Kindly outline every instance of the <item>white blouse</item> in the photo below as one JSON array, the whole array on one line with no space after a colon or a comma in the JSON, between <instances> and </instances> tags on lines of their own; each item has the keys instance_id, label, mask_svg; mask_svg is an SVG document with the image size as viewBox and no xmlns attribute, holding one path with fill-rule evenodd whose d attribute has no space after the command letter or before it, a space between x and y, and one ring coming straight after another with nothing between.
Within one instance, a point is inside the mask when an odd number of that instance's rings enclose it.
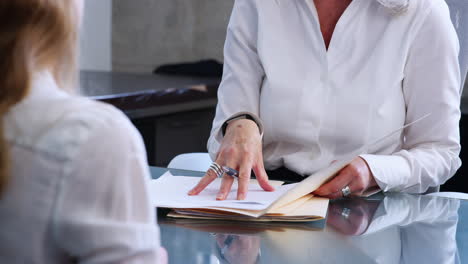
<instances>
[{"instance_id":1,"label":"white blouse","mask_svg":"<svg viewBox=\"0 0 468 264\"><path fill-rule=\"evenodd\" d=\"M11 179L6 192L0 200L0 263L159 263L159 231L155 218L155 208L151 205L148 190L149 174L144 146L141 137L124 114L111 106L78 97L71 96L59 89L51 75L47 71L36 75L31 92L28 97L13 108L4 119L6 138L9 143L12 163Z\"/></svg>"},{"instance_id":2,"label":"white blouse","mask_svg":"<svg viewBox=\"0 0 468 264\"><path fill-rule=\"evenodd\" d=\"M271 170L283 166L304 175L308 175L357 150L388 133L428 114L427 118L396 135L377 150L366 150L362 153L379 185L385 191L403 191L419 193L443 183L456 172L461 163L458 157L460 149L458 124L460 116L460 72L458 60L459 44L445 0L410 0L408 11L395 15L375 0L353 0L338 22L328 50L326 50L313 0L236 0L227 34L224 73L218 96L219 101L208 148L214 159L222 142L221 125L235 113L247 111L259 117L264 128L263 154L266 168Z\"/></svg>"}]
</instances>

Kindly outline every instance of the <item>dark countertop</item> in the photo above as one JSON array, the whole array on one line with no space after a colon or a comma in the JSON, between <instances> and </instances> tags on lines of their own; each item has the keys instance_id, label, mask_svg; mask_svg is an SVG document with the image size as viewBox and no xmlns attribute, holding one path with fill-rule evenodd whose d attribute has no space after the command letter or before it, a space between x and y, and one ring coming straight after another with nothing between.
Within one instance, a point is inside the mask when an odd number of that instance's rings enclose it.
<instances>
[{"instance_id":1,"label":"dark countertop","mask_svg":"<svg viewBox=\"0 0 468 264\"><path fill-rule=\"evenodd\" d=\"M86 96L98 100L110 103L122 110L132 118L139 118L149 116L154 116L183 111L195 110L204 108L215 107L217 102L217 89L221 80L218 78L205 78L144 74L121 73L109 72L82 71L80 76L81 88L81 93ZM468 97L463 97L461 101L461 108L462 114L468 114ZM206 87L206 91L202 92L197 90Z\"/></svg>"},{"instance_id":2,"label":"dark countertop","mask_svg":"<svg viewBox=\"0 0 468 264\"><path fill-rule=\"evenodd\" d=\"M217 89L221 80L217 78L204 78L143 74L104 72L82 71L80 75L81 89L82 94L91 98L112 104L123 111L131 118L140 118L213 107L215 107L217 102Z\"/></svg>"},{"instance_id":3,"label":"dark countertop","mask_svg":"<svg viewBox=\"0 0 468 264\"><path fill-rule=\"evenodd\" d=\"M354 198L331 201L326 220L306 224L296 223L238 223L219 220L200 220L174 219L166 217L164 209L159 211L158 220L161 231L162 245L168 250L170 263L266 263L270 264L281 263L454 263L468 263L468 201L420 195L390 193L365 199ZM175 175L180 175L200 177L204 173L176 170L170 170ZM151 167L152 178L157 178L169 169Z\"/></svg>"},{"instance_id":4,"label":"dark countertop","mask_svg":"<svg viewBox=\"0 0 468 264\"><path fill-rule=\"evenodd\" d=\"M133 118L137 118L149 116L154 116L176 112L194 110L211 107L215 107L217 102L217 89L221 80L218 78L204 78L176 76L106 72L86 71L82 71L80 76L81 88L81 93L88 97L110 103L122 110L128 115ZM468 97L463 97L461 101L461 110L463 114L468 114ZM195 88L202 88L206 86L206 92L197 91Z\"/></svg>"}]
</instances>

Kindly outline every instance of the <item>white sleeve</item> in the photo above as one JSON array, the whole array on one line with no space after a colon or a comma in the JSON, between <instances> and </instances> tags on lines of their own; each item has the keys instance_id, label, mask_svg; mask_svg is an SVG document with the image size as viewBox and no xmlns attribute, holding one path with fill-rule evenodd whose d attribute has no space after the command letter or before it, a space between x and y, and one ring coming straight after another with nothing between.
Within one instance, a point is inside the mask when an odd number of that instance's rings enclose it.
<instances>
[{"instance_id":1,"label":"white sleeve","mask_svg":"<svg viewBox=\"0 0 468 264\"><path fill-rule=\"evenodd\" d=\"M159 263L158 254L160 245L159 230L157 226L155 215L155 209L151 204L148 186L150 176L144 147L141 137L126 117L116 111L110 111L112 115L104 116L98 123L86 124L89 131L83 142L78 142L77 150L61 185L53 225L53 232L58 245L79 263Z\"/></svg>"},{"instance_id":2,"label":"white sleeve","mask_svg":"<svg viewBox=\"0 0 468 264\"><path fill-rule=\"evenodd\" d=\"M403 91L406 104L406 123L410 123L417 119L431 113L429 117L405 130L403 150L391 155L361 155L367 162L379 186L385 191L402 191L414 193L422 193L433 187L441 185L451 177L462 164L458 156L460 151L459 134L460 106L460 71L458 58L459 50L459 42L450 17L447 5L441 1L433 6L415 37L407 61L403 86Z\"/></svg>"},{"instance_id":3,"label":"white sleeve","mask_svg":"<svg viewBox=\"0 0 468 264\"><path fill-rule=\"evenodd\" d=\"M264 76L264 71L259 58L257 50L258 26L258 16L257 12L256 1L248 0L236 0L228 27L227 32L227 36L224 51L224 63L223 78L218 91L218 103L215 117L210 137L208 143L208 150L213 160L215 160L223 136L221 129L224 122L230 118L242 112L247 112L255 119L260 128L262 127L261 121L259 117L259 109L260 91Z\"/></svg>"}]
</instances>

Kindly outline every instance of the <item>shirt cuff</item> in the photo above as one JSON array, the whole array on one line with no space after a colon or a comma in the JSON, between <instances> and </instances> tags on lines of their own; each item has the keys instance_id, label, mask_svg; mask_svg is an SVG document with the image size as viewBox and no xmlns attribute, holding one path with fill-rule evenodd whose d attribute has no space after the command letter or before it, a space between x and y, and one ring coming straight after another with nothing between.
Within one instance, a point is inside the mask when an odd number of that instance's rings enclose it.
<instances>
[{"instance_id":1,"label":"shirt cuff","mask_svg":"<svg viewBox=\"0 0 468 264\"><path fill-rule=\"evenodd\" d=\"M381 190L385 192L394 191L400 191L404 190L407 184L409 175L411 174L411 170L409 165L406 159L400 156L392 155L382 155L365 154L359 156L364 159L368 165L370 169L373 176Z\"/></svg>"}]
</instances>

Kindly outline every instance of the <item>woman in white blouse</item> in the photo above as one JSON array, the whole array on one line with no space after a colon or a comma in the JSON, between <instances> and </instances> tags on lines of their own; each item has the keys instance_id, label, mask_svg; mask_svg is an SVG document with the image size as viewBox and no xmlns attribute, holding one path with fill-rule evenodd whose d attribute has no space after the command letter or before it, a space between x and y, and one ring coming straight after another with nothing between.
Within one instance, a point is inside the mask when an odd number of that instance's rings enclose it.
<instances>
[{"instance_id":1,"label":"woman in white blouse","mask_svg":"<svg viewBox=\"0 0 468 264\"><path fill-rule=\"evenodd\" d=\"M265 168L273 175L289 170L301 177L309 175L336 160L340 160L361 149L361 155L329 182L316 191L318 195L335 198L351 194L359 194L372 187L378 187L385 191L424 192L443 183L455 173L461 163L458 157L460 149L458 124L460 116L460 72L458 60L459 44L445 0L236 0L228 30L225 51L225 64L223 80L218 93L219 102L208 147L213 159L222 166L227 166L240 172L238 199L243 199L247 193L247 182L252 168L263 189L272 191ZM428 117L406 129L375 150L369 151L368 144L388 133L427 115ZM217 175L211 170L189 194L199 194ZM225 175L217 199L225 199L234 178Z\"/></svg>"},{"instance_id":2,"label":"woman in white blouse","mask_svg":"<svg viewBox=\"0 0 468 264\"><path fill-rule=\"evenodd\" d=\"M83 0L16 0L0 2L0 118L0 263L166 263L167 257L160 247L159 232L155 217L155 211L150 202L148 190L149 175L144 147L140 135L123 113L108 105L71 95L74 85L77 35Z\"/></svg>"}]
</instances>

